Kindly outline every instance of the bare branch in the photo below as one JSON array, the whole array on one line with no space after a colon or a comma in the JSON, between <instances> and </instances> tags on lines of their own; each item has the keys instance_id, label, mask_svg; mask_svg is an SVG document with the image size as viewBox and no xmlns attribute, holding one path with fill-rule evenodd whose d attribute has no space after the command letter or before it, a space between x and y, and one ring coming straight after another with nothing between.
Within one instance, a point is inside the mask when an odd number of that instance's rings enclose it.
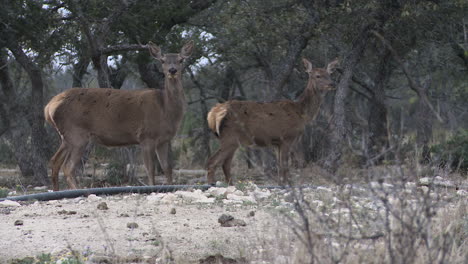
<instances>
[{"instance_id":1,"label":"bare branch","mask_svg":"<svg viewBox=\"0 0 468 264\"><path fill-rule=\"evenodd\" d=\"M377 37L386 47L386 48L390 50L394 58L400 65L404 73L404 74L408 80L410 88L417 93L418 97L426 104L436 117L437 118L439 122L443 122L443 120L432 104L429 100L426 94L420 84L419 84L414 80L410 74L408 69L403 60L393 48L391 45L381 34L374 30L371 30L371 33Z\"/></svg>"}]
</instances>

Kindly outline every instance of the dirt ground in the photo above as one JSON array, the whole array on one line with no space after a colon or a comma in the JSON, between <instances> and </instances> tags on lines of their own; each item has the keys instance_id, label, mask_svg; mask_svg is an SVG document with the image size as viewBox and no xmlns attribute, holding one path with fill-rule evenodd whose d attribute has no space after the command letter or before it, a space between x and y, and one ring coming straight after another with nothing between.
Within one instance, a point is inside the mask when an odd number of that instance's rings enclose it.
<instances>
[{"instance_id":1,"label":"dirt ground","mask_svg":"<svg viewBox=\"0 0 468 264\"><path fill-rule=\"evenodd\" d=\"M0 263L9 263L13 260L50 254L54 260L65 259L74 253L87 263L99 263L101 259L113 259L109 262L129 263L144 261L151 263L196 263L214 256L240 261L252 258L252 254L258 254L259 248L254 248L254 244L260 245L266 241L275 239L275 231L279 226L278 211L274 207L281 206L281 202L265 205L283 194L255 188L243 192L233 187L227 188L214 188L205 192L189 190L166 194L126 194L110 196L92 196L50 201L20 202L16 204L0 206ZM245 222L244 226L222 227L218 220L223 213ZM14 172L3 169L3 175Z\"/></svg>"},{"instance_id":2,"label":"dirt ground","mask_svg":"<svg viewBox=\"0 0 468 264\"><path fill-rule=\"evenodd\" d=\"M34 263L24 261L27 256L38 260L45 256L52 262L33 262L38 263L218 263L302 263L296 259L303 250L286 217L297 215L289 191L281 189L267 190L249 182L238 182L236 186L211 188L207 191L187 190L163 194L125 194L110 196L91 196L51 201L15 202L0 202L0 263ZM335 185L322 185L304 189L304 195L316 211L318 219L325 217L333 222L349 217L351 207L368 216L382 213L382 202L377 197L379 192L386 193L393 188L392 184L372 182L368 186L374 186L373 192L360 186L348 196L343 193L350 185L344 189ZM464 200L468 193L466 188L454 192L453 184L460 184L437 176L443 189L437 196L451 202ZM404 185L402 194L411 195L429 189L422 185L422 177L418 183L410 182ZM368 226L363 225L360 229L371 231L384 225L373 224ZM341 245L325 239L324 244L335 250ZM223 214L235 218L223 227L219 219L229 218ZM70 262L69 258L76 258L82 262ZM6 175L13 171L3 170L1 174ZM466 208L466 203L461 203L458 208ZM363 246L356 241L356 248ZM466 186L466 178L460 185ZM447 218L449 222L458 218ZM48 191L40 187L38 191ZM445 210L454 206L445 206ZM346 207L350 201L353 205ZM348 202L343 202L346 197Z\"/></svg>"},{"instance_id":3,"label":"dirt ground","mask_svg":"<svg viewBox=\"0 0 468 264\"><path fill-rule=\"evenodd\" d=\"M210 203L191 203L182 199L166 202L157 202L147 198L152 195L119 195L110 197L99 197L67 199L56 201L25 203L18 207L4 209L0 216L0 260L5 262L11 259L50 253L56 256L65 255L72 250L94 257L102 255L107 256L117 256L121 258L131 258L137 256L144 258L155 258L160 259L172 257L177 263L196 262L211 255L221 254L225 257L239 259L250 253L245 241L255 241L269 233L275 219L272 214L255 205L236 204L230 205ZM247 226L222 227L217 220L224 213L245 221ZM97 206L103 202L107 204L108 210L100 210ZM136 223L139 227L129 228L130 223ZM14 225L17 220L23 221L23 225Z\"/></svg>"}]
</instances>

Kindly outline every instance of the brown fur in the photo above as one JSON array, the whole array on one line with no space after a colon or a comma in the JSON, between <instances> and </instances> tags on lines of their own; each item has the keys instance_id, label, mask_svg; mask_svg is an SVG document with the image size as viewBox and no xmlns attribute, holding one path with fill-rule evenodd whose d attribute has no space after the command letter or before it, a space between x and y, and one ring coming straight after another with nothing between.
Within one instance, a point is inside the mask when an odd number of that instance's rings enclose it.
<instances>
[{"instance_id":1,"label":"brown fur","mask_svg":"<svg viewBox=\"0 0 468 264\"><path fill-rule=\"evenodd\" d=\"M207 116L209 127L220 139L220 149L207 161L207 177L208 183L213 184L215 180L214 175L217 167L222 164L227 183L231 183L230 166L234 153L240 145L266 147L271 145L279 148L279 172L280 180L285 182L287 173L287 164L290 146L302 133L306 124L315 118L317 114L322 101L322 92L330 89L333 83L329 75L336 65L337 61L330 63L327 69L313 69L311 63L304 59L304 64L309 75L309 80L306 88L297 101L285 100L265 103L250 101L240 101L234 100L219 104L213 107Z\"/></svg>"},{"instance_id":2,"label":"brown fur","mask_svg":"<svg viewBox=\"0 0 468 264\"><path fill-rule=\"evenodd\" d=\"M180 54L167 54L163 56L158 47L150 43L149 46L151 55L162 62L164 72L166 77L164 90L146 89L129 91L104 88L73 88L54 96L45 107L44 112L46 121L56 128L62 139L62 143L50 162L52 169L52 180L54 190L58 190L58 172L62 167L70 188L76 189L75 171L79 164L88 143L92 141L105 146L121 146L138 144L142 147L143 157L149 180L149 185L154 185L154 157L156 153L166 176L168 183L172 183L172 170L168 157L168 153L170 141L175 135L182 120L185 104L185 97L183 91L181 78L182 64L183 59L189 56L193 46L192 42L185 45Z\"/></svg>"}]
</instances>

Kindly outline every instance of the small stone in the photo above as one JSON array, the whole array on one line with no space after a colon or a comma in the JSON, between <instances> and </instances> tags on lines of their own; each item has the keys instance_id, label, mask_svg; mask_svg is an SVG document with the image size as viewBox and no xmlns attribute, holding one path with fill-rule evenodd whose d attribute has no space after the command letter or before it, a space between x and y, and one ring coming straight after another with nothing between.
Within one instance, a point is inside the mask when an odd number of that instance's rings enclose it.
<instances>
[{"instance_id":1,"label":"small stone","mask_svg":"<svg viewBox=\"0 0 468 264\"><path fill-rule=\"evenodd\" d=\"M138 228L138 224L134 222L130 222L132 223L127 223L127 228L131 229L135 229Z\"/></svg>"},{"instance_id":2,"label":"small stone","mask_svg":"<svg viewBox=\"0 0 468 264\"><path fill-rule=\"evenodd\" d=\"M47 186L37 186L39 187L34 187L33 190L38 191L43 191L47 190Z\"/></svg>"},{"instance_id":3,"label":"small stone","mask_svg":"<svg viewBox=\"0 0 468 264\"><path fill-rule=\"evenodd\" d=\"M94 194L91 194L86 198L90 201L98 201L103 199L103 198L98 196Z\"/></svg>"},{"instance_id":4,"label":"small stone","mask_svg":"<svg viewBox=\"0 0 468 264\"><path fill-rule=\"evenodd\" d=\"M98 204L97 209L102 210L107 210L109 209L108 206L106 202L102 202Z\"/></svg>"},{"instance_id":5,"label":"small stone","mask_svg":"<svg viewBox=\"0 0 468 264\"><path fill-rule=\"evenodd\" d=\"M62 210L57 212L59 213L57 214L63 215L61 214L68 215L74 215L78 213L76 211L72 211Z\"/></svg>"},{"instance_id":6,"label":"small stone","mask_svg":"<svg viewBox=\"0 0 468 264\"><path fill-rule=\"evenodd\" d=\"M175 208L171 208L170 213L170 214L174 214L175 216L176 213L176 209Z\"/></svg>"},{"instance_id":7,"label":"small stone","mask_svg":"<svg viewBox=\"0 0 468 264\"><path fill-rule=\"evenodd\" d=\"M21 206L18 202L9 200L5 200L5 201L0 202L0 207L19 207Z\"/></svg>"},{"instance_id":8,"label":"small stone","mask_svg":"<svg viewBox=\"0 0 468 264\"><path fill-rule=\"evenodd\" d=\"M218 222L218 223L222 224L221 225L225 223L234 219L234 217L230 215L224 214L223 214L219 217Z\"/></svg>"},{"instance_id":9,"label":"small stone","mask_svg":"<svg viewBox=\"0 0 468 264\"><path fill-rule=\"evenodd\" d=\"M120 217L131 217L126 213L122 213L121 212Z\"/></svg>"},{"instance_id":10,"label":"small stone","mask_svg":"<svg viewBox=\"0 0 468 264\"><path fill-rule=\"evenodd\" d=\"M248 214L249 217L251 217L255 216L255 211L250 211Z\"/></svg>"},{"instance_id":11,"label":"small stone","mask_svg":"<svg viewBox=\"0 0 468 264\"><path fill-rule=\"evenodd\" d=\"M16 220L14 223L15 226L22 226L24 224L23 220Z\"/></svg>"},{"instance_id":12,"label":"small stone","mask_svg":"<svg viewBox=\"0 0 468 264\"><path fill-rule=\"evenodd\" d=\"M246 222L240 219L234 219L230 221L229 221L224 224L221 224L222 227L227 227L242 226L246 226Z\"/></svg>"},{"instance_id":13,"label":"small stone","mask_svg":"<svg viewBox=\"0 0 468 264\"><path fill-rule=\"evenodd\" d=\"M221 225L223 227L243 226L247 226L246 225L245 221L238 219L234 219L234 217L230 215L224 214L219 217L218 221Z\"/></svg>"}]
</instances>

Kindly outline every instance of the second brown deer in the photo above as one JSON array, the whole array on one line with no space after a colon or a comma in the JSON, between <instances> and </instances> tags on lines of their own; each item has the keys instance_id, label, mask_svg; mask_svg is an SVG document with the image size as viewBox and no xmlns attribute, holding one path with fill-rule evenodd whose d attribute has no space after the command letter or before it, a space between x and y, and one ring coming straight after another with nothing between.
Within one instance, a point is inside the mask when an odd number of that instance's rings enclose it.
<instances>
[{"instance_id":1,"label":"second brown deer","mask_svg":"<svg viewBox=\"0 0 468 264\"><path fill-rule=\"evenodd\" d=\"M235 152L239 146L257 146L261 147L274 146L278 148L278 171L280 183L286 183L288 172L288 162L289 152L292 144L303 132L306 124L310 122L316 117L326 91L333 89L334 84L330 76L338 64L338 60L329 63L326 69L322 68L313 68L312 63L306 59L302 59L309 77L307 85L297 101L287 100L268 102L241 101L233 100L215 105L208 114L207 118L209 127L218 138L220 142L220 149L207 160L207 180L209 184L215 184L215 172L217 167L222 166L226 182L232 184L231 171L231 163Z\"/></svg>"},{"instance_id":2,"label":"second brown deer","mask_svg":"<svg viewBox=\"0 0 468 264\"><path fill-rule=\"evenodd\" d=\"M171 53L163 55L160 48L152 43L148 44L150 54L161 62L165 78L164 89L143 89L134 91L98 88L73 88L65 91L53 97L44 109L46 121L55 127L62 140L60 147L50 161L52 171L51 178L55 192L59 189L58 177L59 171L62 167L67 181L70 188L76 189L75 171L79 166L87 145L92 141L105 146L121 146L138 144L141 146L144 162L148 176L148 183L153 186L155 182L155 173L154 159L156 153L168 183L172 185L172 170L168 155L171 140L175 135L182 120L186 102L182 85L181 73L183 69L183 61L191 55L194 43L190 42L184 46L179 54Z\"/></svg>"}]
</instances>

